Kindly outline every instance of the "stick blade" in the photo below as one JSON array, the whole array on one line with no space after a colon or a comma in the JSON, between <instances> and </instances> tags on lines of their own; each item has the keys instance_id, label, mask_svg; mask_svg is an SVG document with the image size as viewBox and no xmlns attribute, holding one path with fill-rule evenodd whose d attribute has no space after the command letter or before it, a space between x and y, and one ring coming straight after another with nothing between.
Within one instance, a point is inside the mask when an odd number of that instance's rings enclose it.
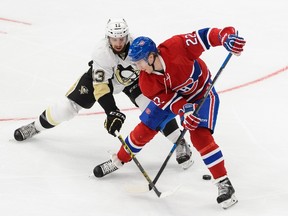
<instances>
[{"instance_id":1,"label":"stick blade","mask_svg":"<svg viewBox=\"0 0 288 216\"><path fill-rule=\"evenodd\" d=\"M178 189L182 186L180 184L178 185L174 188L168 191L162 192L160 196L160 198L164 198L169 196L173 194L178 190L180 190Z\"/></svg>"},{"instance_id":2,"label":"stick blade","mask_svg":"<svg viewBox=\"0 0 288 216\"><path fill-rule=\"evenodd\" d=\"M132 194L139 194L148 192L153 189L149 189L149 186L147 185L140 184L138 185L126 185L125 187L125 191ZM167 191L161 192L161 196L160 194L159 198L164 198L169 196L175 193L181 186L182 185L180 185L176 186L176 187L172 189Z\"/></svg>"},{"instance_id":3,"label":"stick blade","mask_svg":"<svg viewBox=\"0 0 288 216\"><path fill-rule=\"evenodd\" d=\"M134 185L131 184L127 185L124 187L125 191L132 194L136 194L149 192L149 187L150 186L141 184L137 185Z\"/></svg>"}]
</instances>

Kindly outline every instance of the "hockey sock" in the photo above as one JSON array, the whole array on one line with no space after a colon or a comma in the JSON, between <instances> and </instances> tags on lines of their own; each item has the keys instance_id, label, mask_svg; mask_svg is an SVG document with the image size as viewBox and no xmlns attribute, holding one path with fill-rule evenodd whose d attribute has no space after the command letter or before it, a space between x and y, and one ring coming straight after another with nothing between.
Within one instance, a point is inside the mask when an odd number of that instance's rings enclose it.
<instances>
[{"instance_id":1,"label":"hockey sock","mask_svg":"<svg viewBox=\"0 0 288 216\"><path fill-rule=\"evenodd\" d=\"M125 140L126 143L133 154L138 154L136 153L140 152L144 145L150 141L157 133L157 131L155 131L149 128L141 122L142 123L139 123ZM122 146L121 147L117 154L118 157L121 161L126 163L127 162L131 160L131 157L129 151L127 150Z\"/></svg>"},{"instance_id":2,"label":"hockey sock","mask_svg":"<svg viewBox=\"0 0 288 216\"><path fill-rule=\"evenodd\" d=\"M224 158L221 151L220 147L216 144L212 135L209 129L205 128L198 128L195 130L190 132L191 141L192 141L194 147L197 149L201 156L203 161L207 167L210 171L214 179L216 179L227 174L227 172L224 163Z\"/></svg>"}]
</instances>

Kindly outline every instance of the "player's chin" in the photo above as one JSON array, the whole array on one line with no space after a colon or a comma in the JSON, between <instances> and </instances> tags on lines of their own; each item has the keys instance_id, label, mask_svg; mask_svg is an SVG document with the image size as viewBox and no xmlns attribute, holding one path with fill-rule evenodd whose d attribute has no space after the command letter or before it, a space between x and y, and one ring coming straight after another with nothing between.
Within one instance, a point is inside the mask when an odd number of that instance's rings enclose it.
<instances>
[{"instance_id":1,"label":"player's chin","mask_svg":"<svg viewBox=\"0 0 288 216\"><path fill-rule=\"evenodd\" d=\"M120 54L124 52L125 50L123 47L119 48L115 48L114 46L113 51L115 54Z\"/></svg>"}]
</instances>

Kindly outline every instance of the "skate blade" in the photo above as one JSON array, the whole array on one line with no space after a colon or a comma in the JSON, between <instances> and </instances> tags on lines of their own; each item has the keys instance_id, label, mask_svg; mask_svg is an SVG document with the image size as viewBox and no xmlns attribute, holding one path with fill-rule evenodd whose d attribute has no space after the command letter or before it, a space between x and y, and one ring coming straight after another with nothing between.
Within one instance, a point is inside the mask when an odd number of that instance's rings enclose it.
<instances>
[{"instance_id":1,"label":"skate blade","mask_svg":"<svg viewBox=\"0 0 288 216\"><path fill-rule=\"evenodd\" d=\"M234 194L233 194L230 199L227 200L222 202L223 203L220 203L223 209L227 209L234 205L238 202L238 200Z\"/></svg>"},{"instance_id":2,"label":"skate blade","mask_svg":"<svg viewBox=\"0 0 288 216\"><path fill-rule=\"evenodd\" d=\"M181 167L185 170L186 170L191 167L194 163L194 160L192 159L190 159L186 161L181 164Z\"/></svg>"}]
</instances>

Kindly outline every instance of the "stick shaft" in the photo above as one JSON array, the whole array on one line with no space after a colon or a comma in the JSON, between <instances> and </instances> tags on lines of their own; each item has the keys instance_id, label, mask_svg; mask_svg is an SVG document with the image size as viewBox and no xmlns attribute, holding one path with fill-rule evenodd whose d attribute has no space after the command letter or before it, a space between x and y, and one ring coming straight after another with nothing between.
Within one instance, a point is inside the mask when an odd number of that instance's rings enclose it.
<instances>
[{"instance_id":1,"label":"stick shaft","mask_svg":"<svg viewBox=\"0 0 288 216\"><path fill-rule=\"evenodd\" d=\"M158 190L147 173L144 169L143 167L138 160L135 155L131 150L121 135L116 131L116 135L124 147L129 153L129 154L132 159L143 175L148 182L149 184L149 188L150 190L153 189L157 196L160 197L162 193Z\"/></svg>"}]
</instances>

